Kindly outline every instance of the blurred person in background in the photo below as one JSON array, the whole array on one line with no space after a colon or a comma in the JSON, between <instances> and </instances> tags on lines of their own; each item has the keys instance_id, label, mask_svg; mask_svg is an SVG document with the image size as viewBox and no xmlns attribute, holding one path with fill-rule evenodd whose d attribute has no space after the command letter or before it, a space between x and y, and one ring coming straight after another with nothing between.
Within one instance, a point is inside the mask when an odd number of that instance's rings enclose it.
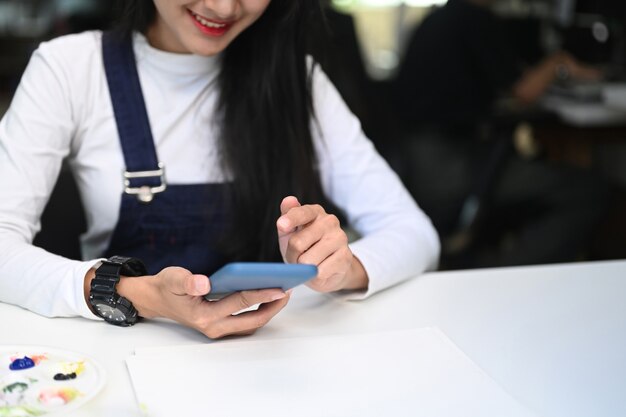
<instances>
[{"instance_id":1,"label":"blurred person in background","mask_svg":"<svg viewBox=\"0 0 626 417\"><path fill-rule=\"evenodd\" d=\"M546 161L524 159L512 152L511 139L512 128L500 129L494 121L494 105L500 93L508 93L524 104L534 103L554 81L568 79L597 80L602 76L598 71L580 63L566 52L557 52L531 66L525 64L515 53L507 41L498 18L489 8L493 0L449 0L447 4L429 15L414 33L398 76L395 91L397 109L409 133L405 146L408 163L407 187L433 221L441 237L449 243L444 246L442 266L452 268L518 265L570 261L577 259L584 252L587 241L605 210L607 198L607 186L590 173L564 166L557 166Z\"/></svg>"}]
</instances>

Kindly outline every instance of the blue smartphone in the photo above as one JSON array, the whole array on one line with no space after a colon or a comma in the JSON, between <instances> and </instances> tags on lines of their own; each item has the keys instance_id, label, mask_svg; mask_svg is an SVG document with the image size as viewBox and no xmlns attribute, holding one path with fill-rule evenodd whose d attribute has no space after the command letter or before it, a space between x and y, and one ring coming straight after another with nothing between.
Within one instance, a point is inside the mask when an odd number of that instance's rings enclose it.
<instances>
[{"instance_id":1,"label":"blue smartphone","mask_svg":"<svg viewBox=\"0 0 626 417\"><path fill-rule=\"evenodd\" d=\"M236 263L230 263L224 266L209 277L211 285L211 291L205 298L212 300L216 300L232 293L247 290L251 290L275 288L279 288L285 291L301 284L317 276L318 271L316 265L275 263L249 262L238 262Z\"/></svg>"}]
</instances>

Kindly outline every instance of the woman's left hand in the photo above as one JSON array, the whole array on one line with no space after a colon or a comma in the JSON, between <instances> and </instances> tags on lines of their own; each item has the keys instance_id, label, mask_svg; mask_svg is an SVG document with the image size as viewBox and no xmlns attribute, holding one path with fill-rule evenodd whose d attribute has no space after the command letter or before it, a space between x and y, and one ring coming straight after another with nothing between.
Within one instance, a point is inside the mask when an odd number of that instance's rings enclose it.
<instances>
[{"instance_id":1,"label":"woman's left hand","mask_svg":"<svg viewBox=\"0 0 626 417\"><path fill-rule=\"evenodd\" d=\"M320 205L301 205L296 197L291 196L284 198L280 206L281 216L277 222L277 227L281 254L286 263L312 264L318 266L318 276L306 284L314 290L324 292L364 289L368 287L368 277L361 263L352 253L348 245L348 239L345 233L341 228L337 217L327 213Z\"/></svg>"}]
</instances>

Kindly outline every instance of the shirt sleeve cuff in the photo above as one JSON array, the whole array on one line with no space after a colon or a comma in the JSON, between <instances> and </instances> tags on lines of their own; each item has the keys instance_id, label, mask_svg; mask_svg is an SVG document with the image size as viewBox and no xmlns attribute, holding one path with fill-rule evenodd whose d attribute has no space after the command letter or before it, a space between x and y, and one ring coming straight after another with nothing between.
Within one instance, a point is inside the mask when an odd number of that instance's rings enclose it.
<instances>
[{"instance_id":1,"label":"shirt sleeve cuff","mask_svg":"<svg viewBox=\"0 0 626 417\"><path fill-rule=\"evenodd\" d=\"M77 314L85 318L92 320L103 320L94 314L89 307L86 302L84 294L84 282L87 272L99 262L105 259L90 260L92 261L79 262L75 268L74 275L76 280L75 291L75 305Z\"/></svg>"}]
</instances>

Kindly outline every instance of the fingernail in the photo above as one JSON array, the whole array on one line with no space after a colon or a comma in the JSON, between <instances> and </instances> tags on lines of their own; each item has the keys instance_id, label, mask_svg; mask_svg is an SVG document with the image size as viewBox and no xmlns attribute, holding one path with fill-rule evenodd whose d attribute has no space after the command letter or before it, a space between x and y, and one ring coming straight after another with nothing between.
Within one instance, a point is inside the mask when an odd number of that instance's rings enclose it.
<instances>
[{"instance_id":1,"label":"fingernail","mask_svg":"<svg viewBox=\"0 0 626 417\"><path fill-rule=\"evenodd\" d=\"M284 229L289 229L289 220L285 218L280 218L277 223L279 227L283 228Z\"/></svg>"},{"instance_id":2,"label":"fingernail","mask_svg":"<svg viewBox=\"0 0 626 417\"><path fill-rule=\"evenodd\" d=\"M278 293L280 294L276 294L271 297L271 301L276 301L282 299L286 297L286 294L284 293Z\"/></svg>"},{"instance_id":3,"label":"fingernail","mask_svg":"<svg viewBox=\"0 0 626 417\"><path fill-rule=\"evenodd\" d=\"M208 291L208 280L201 278L200 279L196 278L195 281L195 287L197 291L204 294Z\"/></svg>"},{"instance_id":4,"label":"fingernail","mask_svg":"<svg viewBox=\"0 0 626 417\"><path fill-rule=\"evenodd\" d=\"M288 294L290 297L293 292L294 291L293 288L288 290L287 289L286 294Z\"/></svg>"}]
</instances>

